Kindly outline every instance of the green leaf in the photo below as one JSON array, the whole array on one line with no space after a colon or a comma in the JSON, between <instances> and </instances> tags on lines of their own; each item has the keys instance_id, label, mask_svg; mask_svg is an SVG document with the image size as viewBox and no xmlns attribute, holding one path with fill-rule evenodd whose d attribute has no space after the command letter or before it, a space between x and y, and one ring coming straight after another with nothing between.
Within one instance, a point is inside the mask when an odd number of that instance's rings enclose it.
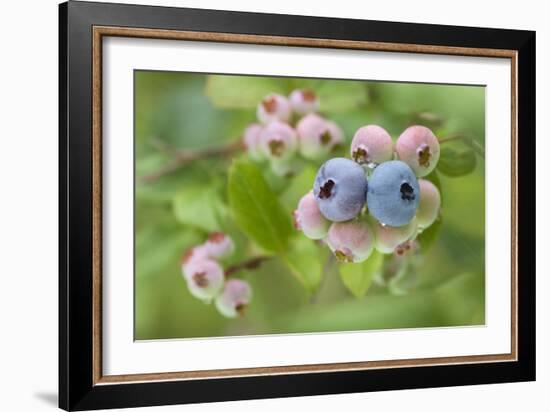
<instances>
[{"instance_id":1,"label":"green leaf","mask_svg":"<svg viewBox=\"0 0 550 412\"><path fill-rule=\"evenodd\" d=\"M194 186L188 186L180 190L174 198L172 204L175 217L181 223L201 229L207 232L221 230L222 219L224 211L224 206L219 191L214 187L192 185Z\"/></svg>"},{"instance_id":2,"label":"green leaf","mask_svg":"<svg viewBox=\"0 0 550 412\"><path fill-rule=\"evenodd\" d=\"M291 179L287 179L287 183L285 189L280 198L283 205L288 211L292 211L296 209L299 201L305 194L312 190L314 181L317 171L314 167L308 166Z\"/></svg>"},{"instance_id":3,"label":"green leaf","mask_svg":"<svg viewBox=\"0 0 550 412\"><path fill-rule=\"evenodd\" d=\"M437 170L446 175L452 177L462 176L470 173L474 171L477 163L474 151L470 148L464 148L460 150L449 148L442 148L440 158L437 166Z\"/></svg>"},{"instance_id":4,"label":"green leaf","mask_svg":"<svg viewBox=\"0 0 550 412\"><path fill-rule=\"evenodd\" d=\"M326 259L327 254L328 256L327 248L320 248L311 240L299 234L292 242L288 253L284 256L283 260L287 265L292 273L306 288L311 293L316 291L321 281L323 272L323 263Z\"/></svg>"},{"instance_id":5,"label":"green leaf","mask_svg":"<svg viewBox=\"0 0 550 412\"><path fill-rule=\"evenodd\" d=\"M266 182L257 166L244 160L236 160L229 169L228 193L230 206L235 220L241 229L260 246L267 251L274 252L282 252L286 250L288 239L292 231L290 216L284 209Z\"/></svg>"},{"instance_id":6,"label":"green leaf","mask_svg":"<svg viewBox=\"0 0 550 412\"><path fill-rule=\"evenodd\" d=\"M256 107L263 97L271 93L278 93L286 96L295 88L313 89L319 99L321 112L343 112L357 108L367 102L368 96L365 82L345 80L301 79L294 79L254 76L212 75L208 77L206 88L206 94L215 106L227 109L252 109Z\"/></svg>"},{"instance_id":7,"label":"green leaf","mask_svg":"<svg viewBox=\"0 0 550 412\"><path fill-rule=\"evenodd\" d=\"M434 126L429 122L416 120L411 118L411 114L422 112L429 112L441 118L446 119L445 128L449 130L457 130L480 137L480 143L484 142L485 118L485 87L479 86L469 86L413 83L387 82L379 82L374 87L379 105L384 111L405 116L403 127L409 125L411 121L431 127Z\"/></svg>"},{"instance_id":8,"label":"green leaf","mask_svg":"<svg viewBox=\"0 0 550 412\"><path fill-rule=\"evenodd\" d=\"M370 257L365 261L361 263L344 263L339 265L339 270L341 278L344 284L355 297L360 298L364 296L371 285L374 275L381 269L383 262L383 255L374 250Z\"/></svg>"},{"instance_id":9,"label":"green leaf","mask_svg":"<svg viewBox=\"0 0 550 412\"><path fill-rule=\"evenodd\" d=\"M425 253L435 242L440 232L442 224L442 219L440 216L433 224L418 235L417 239L420 244L423 253Z\"/></svg>"},{"instance_id":10,"label":"green leaf","mask_svg":"<svg viewBox=\"0 0 550 412\"><path fill-rule=\"evenodd\" d=\"M368 97L366 83L361 81L338 80L305 79L296 82L296 86L300 88L307 88L313 90L316 94L318 98L321 112L344 112L355 109L367 103Z\"/></svg>"},{"instance_id":11,"label":"green leaf","mask_svg":"<svg viewBox=\"0 0 550 412\"><path fill-rule=\"evenodd\" d=\"M207 81L205 94L215 106L226 109L251 109L256 107L263 97L271 93L277 93L286 95L289 90L287 79L255 76L209 75Z\"/></svg>"}]
</instances>

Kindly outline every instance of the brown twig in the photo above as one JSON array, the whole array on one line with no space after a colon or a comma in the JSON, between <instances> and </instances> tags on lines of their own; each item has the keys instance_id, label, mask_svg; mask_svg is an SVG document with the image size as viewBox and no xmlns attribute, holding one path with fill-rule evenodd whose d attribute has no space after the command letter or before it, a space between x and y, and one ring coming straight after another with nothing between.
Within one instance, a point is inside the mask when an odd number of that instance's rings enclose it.
<instances>
[{"instance_id":1,"label":"brown twig","mask_svg":"<svg viewBox=\"0 0 550 412\"><path fill-rule=\"evenodd\" d=\"M175 149L168 146L158 139L153 139L152 144L160 151L171 157L171 159L167 164L153 172L140 177L140 181L144 183L151 183L166 175L173 173L182 167L194 161L219 156L226 157L244 149L244 145L240 139L235 140L227 144L219 146L214 146L201 149Z\"/></svg>"},{"instance_id":2,"label":"brown twig","mask_svg":"<svg viewBox=\"0 0 550 412\"><path fill-rule=\"evenodd\" d=\"M225 271L225 275L226 277L230 276L239 271L245 269L255 269L259 267L263 263L268 260L272 258L271 256L258 256L233 265L228 267Z\"/></svg>"}]
</instances>

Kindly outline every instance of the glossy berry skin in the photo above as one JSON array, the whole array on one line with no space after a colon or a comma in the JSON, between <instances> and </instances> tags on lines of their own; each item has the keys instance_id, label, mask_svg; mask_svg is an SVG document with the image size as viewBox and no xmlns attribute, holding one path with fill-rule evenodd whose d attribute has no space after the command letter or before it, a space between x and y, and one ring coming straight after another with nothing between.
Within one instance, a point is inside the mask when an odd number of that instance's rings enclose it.
<instances>
[{"instance_id":1,"label":"glossy berry skin","mask_svg":"<svg viewBox=\"0 0 550 412\"><path fill-rule=\"evenodd\" d=\"M438 140L431 130L423 126L411 126L404 131L397 140L396 145L396 151L399 159L408 164L418 177L422 177L427 175L436 167L440 154L440 148Z\"/></svg>"},{"instance_id":2,"label":"glossy berry skin","mask_svg":"<svg viewBox=\"0 0 550 412\"><path fill-rule=\"evenodd\" d=\"M420 202L416 216L417 218L419 227L423 229L427 228L432 225L437 218L438 217L441 204L441 199L439 189L431 182L424 179L419 179L420 195Z\"/></svg>"},{"instance_id":3,"label":"glossy berry skin","mask_svg":"<svg viewBox=\"0 0 550 412\"><path fill-rule=\"evenodd\" d=\"M191 294L197 298L207 302L209 302L219 294L224 284L224 273L222 267L214 260L204 259L206 260L196 260L184 266L184 278L186 279L188 288Z\"/></svg>"},{"instance_id":4,"label":"glossy berry skin","mask_svg":"<svg viewBox=\"0 0 550 412\"><path fill-rule=\"evenodd\" d=\"M370 223L374 233L376 250L385 254L393 253L399 246L410 239L415 233L418 227L416 218L413 218L408 224L398 227L384 226L374 219L371 219Z\"/></svg>"},{"instance_id":5,"label":"glossy berry skin","mask_svg":"<svg viewBox=\"0 0 550 412\"><path fill-rule=\"evenodd\" d=\"M374 237L371 228L366 222L359 220L340 223L334 223L330 226L326 242L329 247L339 261L352 263L358 263L367 259L372 252L374 245Z\"/></svg>"},{"instance_id":6,"label":"glossy berry skin","mask_svg":"<svg viewBox=\"0 0 550 412\"><path fill-rule=\"evenodd\" d=\"M252 292L251 288L247 282L240 279L231 279L226 282L222 293L216 298L215 303L217 310L224 316L230 318L234 318L242 314L247 305L250 303L252 296Z\"/></svg>"},{"instance_id":7,"label":"glossy berry skin","mask_svg":"<svg viewBox=\"0 0 550 412\"><path fill-rule=\"evenodd\" d=\"M229 256L235 251L235 246L233 240L227 235L222 232L211 232L204 246L210 258L221 259Z\"/></svg>"},{"instance_id":8,"label":"glossy berry skin","mask_svg":"<svg viewBox=\"0 0 550 412\"><path fill-rule=\"evenodd\" d=\"M295 153L297 149L297 139L295 131L288 124L278 121L273 121L263 128L260 134L260 147L265 158L281 161L290 159Z\"/></svg>"},{"instance_id":9,"label":"glossy berry skin","mask_svg":"<svg viewBox=\"0 0 550 412\"><path fill-rule=\"evenodd\" d=\"M390 226L397 227L407 225L413 218L417 210L420 199L420 191L418 181L410 167L403 162L394 160L380 164L374 170L369 180L369 184L367 196L367 203L370 214L381 223Z\"/></svg>"},{"instance_id":10,"label":"glossy berry skin","mask_svg":"<svg viewBox=\"0 0 550 412\"><path fill-rule=\"evenodd\" d=\"M323 239L327 234L330 223L321 213L318 206L312 191L311 191L300 199L298 206L293 215L294 219L295 227L303 232L305 236L311 239Z\"/></svg>"},{"instance_id":11,"label":"glossy berry skin","mask_svg":"<svg viewBox=\"0 0 550 412\"><path fill-rule=\"evenodd\" d=\"M318 99L316 95L312 90L306 89L297 89L292 92L289 97L290 103L292 108L295 113L301 116L305 115L309 113L317 111L319 107L319 103Z\"/></svg>"},{"instance_id":12,"label":"glossy berry skin","mask_svg":"<svg viewBox=\"0 0 550 412\"><path fill-rule=\"evenodd\" d=\"M358 215L364 205L368 186L364 171L358 164L348 159L342 158L333 158L324 163L319 170L315 178L313 192L320 211L325 218L334 222L342 222L352 219Z\"/></svg>"},{"instance_id":13,"label":"glossy berry skin","mask_svg":"<svg viewBox=\"0 0 550 412\"><path fill-rule=\"evenodd\" d=\"M290 103L286 97L278 94L270 94L262 99L257 108L257 119L263 124L267 124L274 121L288 122L290 120L292 112Z\"/></svg>"},{"instance_id":14,"label":"glossy berry skin","mask_svg":"<svg viewBox=\"0 0 550 412\"><path fill-rule=\"evenodd\" d=\"M254 160L259 161L265 159L261 149L260 144L260 135L263 127L259 124L254 123L248 126L245 130L243 137L243 142L247 150L249 157Z\"/></svg>"},{"instance_id":15,"label":"glossy berry skin","mask_svg":"<svg viewBox=\"0 0 550 412\"><path fill-rule=\"evenodd\" d=\"M299 147L299 151L302 156L308 159L316 160L325 156L337 145L343 143L343 134L340 128L333 122L328 121L315 113L310 113L301 119L296 126L296 130L298 137Z\"/></svg>"},{"instance_id":16,"label":"glossy berry skin","mask_svg":"<svg viewBox=\"0 0 550 412\"><path fill-rule=\"evenodd\" d=\"M393 156L393 143L391 137L386 130L376 125L368 125L359 128L355 134L351 144L351 156L353 160L360 164L367 164L365 165L377 164L391 160Z\"/></svg>"}]
</instances>

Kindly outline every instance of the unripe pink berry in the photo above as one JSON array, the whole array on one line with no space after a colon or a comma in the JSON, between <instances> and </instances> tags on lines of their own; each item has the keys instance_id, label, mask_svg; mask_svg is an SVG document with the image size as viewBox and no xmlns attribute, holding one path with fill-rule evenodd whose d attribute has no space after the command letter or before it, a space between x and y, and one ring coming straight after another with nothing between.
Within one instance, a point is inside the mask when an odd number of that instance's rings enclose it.
<instances>
[{"instance_id":1,"label":"unripe pink berry","mask_svg":"<svg viewBox=\"0 0 550 412\"><path fill-rule=\"evenodd\" d=\"M226 282L222 293L216 298L215 303L218 310L224 317L233 318L243 314L244 310L251 300L252 296L252 292L251 288L247 282L239 279L231 279Z\"/></svg>"},{"instance_id":2,"label":"unripe pink berry","mask_svg":"<svg viewBox=\"0 0 550 412\"><path fill-rule=\"evenodd\" d=\"M257 108L257 117L260 122L264 124L267 124L273 121L289 122L291 115L291 107L289 102L286 97L278 94L271 94L262 99Z\"/></svg>"},{"instance_id":3,"label":"unripe pink berry","mask_svg":"<svg viewBox=\"0 0 550 412\"><path fill-rule=\"evenodd\" d=\"M203 260L196 260L184 266L184 276L187 282L188 289L193 296L206 302L210 302L215 297L219 294L223 286L224 280L224 273L222 267L215 261L207 259Z\"/></svg>"},{"instance_id":4,"label":"unripe pink berry","mask_svg":"<svg viewBox=\"0 0 550 412\"><path fill-rule=\"evenodd\" d=\"M384 128L374 125L368 125L359 128L355 134L351 144L351 156L353 160L360 164L378 164L393 159L393 143L391 137Z\"/></svg>"},{"instance_id":5,"label":"unripe pink berry","mask_svg":"<svg viewBox=\"0 0 550 412\"><path fill-rule=\"evenodd\" d=\"M227 235L222 232L214 232L209 235L207 240L204 245L209 257L218 259L226 257L230 255L234 252L235 246L233 240Z\"/></svg>"},{"instance_id":6,"label":"unripe pink berry","mask_svg":"<svg viewBox=\"0 0 550 412\"><path fill-rule=\"evenodd\" d=\"M278 121L273 121L263 128L260 134L260 145L262 152L267 159L287 160L292 157L295 153L297 149L297 139L295 131L288 124Z\"/></svg>"},{"instance_id":7,"label":"unripe pink berry","mask_svg":"<svg viewBox=\"0 0 550 412\"><path fill-rule=\"evenodd\" d=\"M411 255L419 250L419 244L417 240L409 240L400 244L395 248L394 253L395 257L399 258L397 259L402 259L406 257L407 255Z\"/></svg>"},{"instance_id":8,"label":"unripe pink berry","mask_svg":"<svg viewBox=\"0 0 550 412\"><path fill-rule=\"evenodd\" d=\"M381 224L373 218L371 221L371 226L373 229L375 237L375 247L378 252L387 254L392 253L402 244L410 239L415 233L417 229L417 221L414 219L406 225L398 227L393 227Z\"/></svg>"},{"instance_id":9,"label":"unripe pink berry","mask_svg":"<svg viewBox=\"0 0 550 412\"><path fill-rule=\"evenodd\" d=\"M182 268L182 273L185 273L185 268L194 262L204 260L209 258L208 251L204 245L199 245L201 246L196 246L187 250L183 255L181 260Z\"/></svg>"},{"instance_id":10,"label":"unripe pink berry","mask_svg":"<svg viewBox=\"0 0 550 412\"><path fill-rule=\"evenodd\" d=\"M430 181L423 179L419 179L420 195L420 201L416 216L420 228L424 229L430 226L438 217L441 204L441 197L438 188Z\"/></svg>"},{"instance_id":11,"label":"unripe pink berry","mask_svg":"<svg viewBox=\"0 0 550 412\"><path fill-rule=\"evenodd\" d=\"M327 235L330 222L321 214L312 190L300 199L297 209L294 212L294 219L295 227L303 232L305 236L311 239L322 239Z\"/></svg>"},{"instance_id":12,"label":"unripe pink berry","mask_svg":"<svg viewBox=\"0 0 550 412\"><path fill-rule=\"evenodd\" d=\"M297 89L292 92L289 97L290 103L292 108L295 113L302 116L307 114L313 112L317 111L319 106L319 102L316 95L314 91L307 89Z\"/></svg>"},{"instance_id":13,"label":"unripe pink berry","mask_svg":"<svg viewBox=\"0 0 550 412\"><path fill-rule=\"evenodd\" d=\"M264 157L260 145L260 135L263 127L259 124L254 123L248 126L245 130L243 138L243 141L246 147L249 156L254 160L258 161L263 160Z\"/></svg>"},{"instance_id":14,"label":"unripe pink berry","mask_svg":"<svg viewBox=\"0 0 550 412\"><path fill-rule=\"evenodd\" d=\"M338 223L332 223L329 229L328 235L326 239L327 244L338 260L345 262L353 262L357 263L366 260L372 252L374 245L374 237L372 231L367 223L363 221L358 220Z\"/></svg>"},{"instance_id":15,"label":"unripe pink berry","mask_svg":"<svg viewBox=\"0 0 550 412\"><path fill-rule=\"evenodd\" d=\"M396 151L399 159L408 164L418 177L422 177L427 175L436 167L440 154L440 148L438 140L431 130L423 126L411 126L404 131L397 140L396 145Z\"/></svg>"},{"instance_id":16,"label":"unripe pink berry","mask_svg":"<svg viewBox=\"0 0 550 412\"><path fill-rule=\"evenodd\" d=\"M315 113L310 113L301 119L297 124L296 129L298 136L300 154L304 157L310 159L315 160L327 155L335 146L341 144L343 140L343 134L340 128L333 122L328 121Z\"/></svg>"}]
</instances>

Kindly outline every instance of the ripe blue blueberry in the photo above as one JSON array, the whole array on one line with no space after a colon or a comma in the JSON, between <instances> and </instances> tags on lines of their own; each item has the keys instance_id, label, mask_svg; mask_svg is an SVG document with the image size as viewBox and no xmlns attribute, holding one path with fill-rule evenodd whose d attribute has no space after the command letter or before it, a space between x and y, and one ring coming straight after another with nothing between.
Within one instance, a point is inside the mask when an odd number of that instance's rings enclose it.
<instances>
[{"instance_id":1,"label":"ripe blue blueberry","mask_svg":"<svg viewBox=\"0 0 550 412\"><path fill-rule=\"evenodd\" d=\"M325 218L334 222L342 222L352 219L358 215L364 205L368 186L366 177L363 168L351 160L343 158L333 158L324 163L319 170L315 179L313 190L319 209Z\"/></svg>"},{"instance_id":2,"label":"ripe blue blueberry","mask_svg":"<svg viewBox=\"0 0 550 412\"><path fill-rule=\"evenodd\" d=\"M373 174L370 176L367 197L367 203L369 211L380 223L390 226L397 227L406 225L412 220L417 210L420 199L420 191L418 181L412 170L405 162L395 160L382 163L374 169Z\"/></svg>"}]
</instances>

